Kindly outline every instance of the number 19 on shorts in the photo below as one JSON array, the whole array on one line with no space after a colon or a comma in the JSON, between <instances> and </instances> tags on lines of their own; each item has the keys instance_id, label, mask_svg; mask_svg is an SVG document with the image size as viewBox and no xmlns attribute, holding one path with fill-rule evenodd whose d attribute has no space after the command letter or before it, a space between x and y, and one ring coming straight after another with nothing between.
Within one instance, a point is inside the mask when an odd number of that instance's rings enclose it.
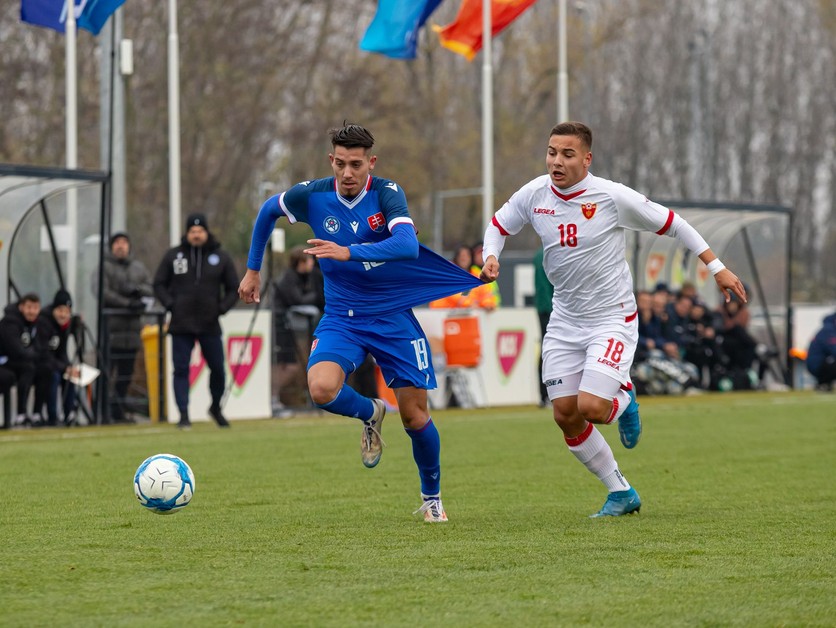
<instances>
[{"instance_id":1,"label":"number 19 on shorts","mask_svg":"<svg viewBox=\"0 0 836 628\"><path fill-rule=\"evenodd\" d=\"M425 338L421 338L410 341L415 352L417 366L420 371L428 368L429 364L427 347Z\"/></svg>"}]
</instances>

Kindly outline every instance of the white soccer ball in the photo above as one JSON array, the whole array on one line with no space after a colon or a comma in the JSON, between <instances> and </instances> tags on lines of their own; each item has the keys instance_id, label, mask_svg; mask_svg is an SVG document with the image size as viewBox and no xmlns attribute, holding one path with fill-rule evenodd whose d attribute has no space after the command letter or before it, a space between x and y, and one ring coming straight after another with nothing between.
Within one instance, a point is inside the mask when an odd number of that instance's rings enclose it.
<instances>
[{"instance_id":1,"label":"white soccer ball","mask_svg":"<svg viewBox=\"0 0 836 628\"><path fill-rule=\"evenodd\" d=\"M134 491L141 505L158 514L170 514L175 513L184 508L191 501L195 488L195 479L192 470L184 460L172 454L158 454L149 457L140 464L134 476Z\"/></svg>"}]
</instances>

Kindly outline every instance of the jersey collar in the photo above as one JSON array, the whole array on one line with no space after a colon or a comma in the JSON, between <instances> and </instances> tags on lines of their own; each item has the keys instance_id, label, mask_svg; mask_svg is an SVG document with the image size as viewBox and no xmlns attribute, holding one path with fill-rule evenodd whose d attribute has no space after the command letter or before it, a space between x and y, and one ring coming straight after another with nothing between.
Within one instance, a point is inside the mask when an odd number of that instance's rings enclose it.
<instances>
[{"instance_id":1,"label":"jersey collar","mask_svg":"<svg viewBox=\"0 0 836 628\"><path fill-rule=\"evenodd\" d=\"M550 183L551 191L559 198L564 201L569 201L583 194L588 189L590 174L588 173L586 177L571 187L562 189L556 187Z\"/></svg>"},{"instance_id":2,"label":"jersey collar","mask_svg":"<svg viewBox=\"0 0 836 628\"><path fill-rule=\"evenodd\" d=\"M351 199L347 199L341 195L338 190L336 177L334 177L334 190L339 202L351 210L360 203L367 193L371 186L372 180L372 176L368 175L367 181L361 192L358 195Z\"/></svg>"}]
</instances>

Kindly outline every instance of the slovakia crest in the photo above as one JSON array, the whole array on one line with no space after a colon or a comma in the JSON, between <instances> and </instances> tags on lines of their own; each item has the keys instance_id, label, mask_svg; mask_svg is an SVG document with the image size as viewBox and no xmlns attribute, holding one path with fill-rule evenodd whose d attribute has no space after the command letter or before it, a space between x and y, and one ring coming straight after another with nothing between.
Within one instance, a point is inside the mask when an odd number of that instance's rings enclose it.
<instances>
[{"instance_id":1,"label":"slovakia crest","mask_svg":"<svg viewBox=\"0 0 836 628\"><path fill-rule=\"evenodd\" d=\"M587 219L591 219L596 212L597 208L597 203L581 203L581 209L583 216Z\"/></svg>"},{"instance_id":2,"label":"slovakia crest","mask_svg":"<svg viewBox=\"0 0 836 628\"><path fill-rule=\"evenodd\" d=\"M377 212L367 218L368 226L375 232L381 232L385 227L385 218L381 212Z\"/></svg>"}]
</instances>

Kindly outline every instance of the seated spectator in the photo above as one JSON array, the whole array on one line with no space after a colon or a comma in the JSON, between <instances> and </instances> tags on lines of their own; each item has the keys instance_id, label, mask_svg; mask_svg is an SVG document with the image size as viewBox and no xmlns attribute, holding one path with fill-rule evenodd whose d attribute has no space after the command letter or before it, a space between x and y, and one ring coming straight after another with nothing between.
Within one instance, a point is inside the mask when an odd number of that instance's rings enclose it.
<instances>
[{"instance_id":1,"label":"seated spectator","mask_svg":"<svg viewBox=\"0 0 836 628\"><path fill-rule=\"evenodd\" d=\"M747 304L742 302L733 294L729 302L722 301L717 311L719 323L715 323L717 334L719 386L721 390L744 390L758 387L758 375L753 369L756 358L757 343L748 330L750 314Z\"/></svg>"},{"instance_id":2,"label":"seated spectator","mask_svg":"<svg viewBox=\"0 0 836 628\"><path fill-rule=\"evenodd\" d=\"M836 381L836 312L826 317L821 328L811 342L808 351L806 362L807 369L817 380L817 387L822 390L833 390L834 381Z\"/></svg>"},{"instance_id":3,"label":"seated spectator","mask_svg":"<svg viewBox=\"0 0 836 628\"><path fill-rule=\"evenodd\" d=\"M498 304L498 298L493 291L492 284L484 284L471 290L433 301L428 306L432 308L478 308L490 311L494 310ZM480 270L473 271L473 256L469 247L461 245L456 248L455 253L451 261L463 269L478 277Z\"/></svg>"},{"instance_id":4,"label":"seated spectator","mask_svg":"<svg viewBox=\"0 0 836 628\"><path fill-rule=\"evenodd\" d=\"M36 383L34 411L35 415L41 414L46 404L47 425L56 427L59 423L58 414L59 396L62 401L61 406L63 413L62 424L67 425L74 423L76 402L75 388L64 376L78 375L78 366L72 366L67 351L68 339L71 333L72 319L72 301L69 293L63 289L57 291L51 305L40 312L37 323L37 336L39 351L39 359L36 372Z\"/></svg>"},{"instance_id":5,"label":"seated spectator","mask_svg":"<svg viewBox=\"0 0 836 628\"><path fill-rule=\"evenodd\" d=\"M638 317L638 332L639 338L636 353L636 361L643 361L654 350L663 348L665 341L662 334L662 321L656 314L653 308L653 297L650 292L642 290L636 294Z\"/></svg>"},{"instance_id":6,"label":"seated spectator","mask_svg":"<svg viewBox=\"0 0 836 628\"><path fill-rule=\"evenodd\" d=\"M0 356L0 367L6 372L2 379L7 382L9 373L13 374L17 387L17 402L16 415L12 422L12 427L27 427L40 426L41 416L30 416L28 410L28 397L34 381L38 355L36 344L37 329L36 325L41 306L39 296L34 293L27 293L22 296L18 302L7 305L4 311L4 316L0 323L0 348L3 352Z\"/></svg>"},{"instance_id":7,"label":"seated spectator","mask_svg":"<svg viewBox=\"0 0 836 628\"><path fill-rule=\"evenodd\" d=\"M712 323L712 317L701 302L694 302L689 315L690 320L689 327L690 342L685 348L684 359L698 368L700 372L701 388L714 388L716 369L718 362L716 339L716 332Z\"/></svg>"},{"instance_id":8,"label":"seated spectator","mask_svg":"<svg viewBox=\"0 0 836 628\"><path fill-rule=\"evenodd\" d=\"M662 334L666 342L665 347L665 353L670 357L676 359L682 359L687 347L694 341L694 331L692 327L690 315L693 303L689 297L681 294L676 297L674 302L667 306L667 318L662 327Z\"/></svg>"}]
</instances>

